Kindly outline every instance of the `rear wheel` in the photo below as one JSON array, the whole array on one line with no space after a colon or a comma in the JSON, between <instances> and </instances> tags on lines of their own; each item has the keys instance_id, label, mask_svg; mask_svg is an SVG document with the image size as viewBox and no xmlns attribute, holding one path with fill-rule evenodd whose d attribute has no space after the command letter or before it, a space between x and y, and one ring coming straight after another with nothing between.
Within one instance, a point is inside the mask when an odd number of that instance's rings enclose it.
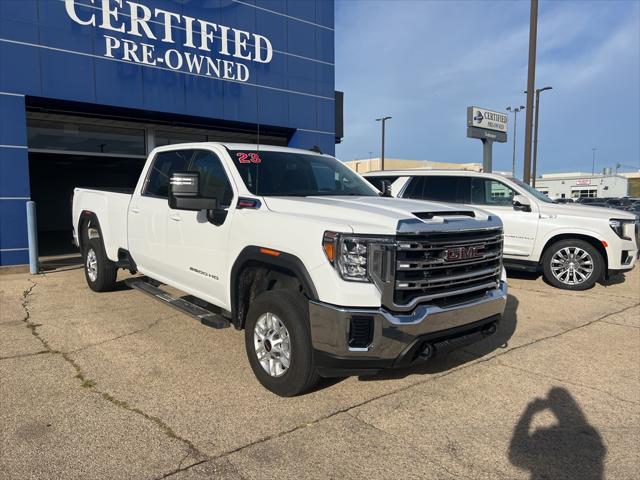
<instances>
[{"instance_id":1,"label":"rear wheel","mask_svg":"<svg viewBox=\"0 0 640 480\"><path fill-rule=\"evenodd\" d=\"M245 326L245 344L248 358L254 374L263 386L279 396L288 397L301 394L309 390L320 378L313 364L313 357L308 315L307 299L299 293L286 290L274 290L262 293L252 303L249 309Z\"/></svg>"},{"instance_id":2,"label":"rear wheel","mask_svg":"<svg viewBox=\"0 0 640 480\"><path fill-rule=\"evenodd\" d=\"M543 270L545 279L551 284L559 288L571 290L585 290L591 288L601 278L604 271L604 260L600 252L590 244L582 240L576 239L567 239L555 243L548 248L543 257Z\"/></svg>"},{"instance_id":3,"label":"rear wheel","mask_svg":"<svg viewBox=\"0 0 640 480\"><path fill-rule=\"evenodd\" d=\"M104 248L100 239L94 238L88 240L85 251L84 258L84 263L85 277L88 285L93 291L100 292L108 291L112 290L115 286L117 274L117 268L114 262L110 261L106 255Z\"/></svg>"}]
</instances>

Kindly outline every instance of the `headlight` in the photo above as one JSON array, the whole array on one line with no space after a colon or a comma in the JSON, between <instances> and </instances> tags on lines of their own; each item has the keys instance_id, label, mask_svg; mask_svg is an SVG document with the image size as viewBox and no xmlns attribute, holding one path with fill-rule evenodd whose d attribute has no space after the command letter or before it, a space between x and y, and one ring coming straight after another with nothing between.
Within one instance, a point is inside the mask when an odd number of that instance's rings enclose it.
<instances>
[{"instance_id":1,"label":"headlight","mask_svg":"<svg viewBox=\"0 0 640 480\"><path fill-rule=\"evenodd\" d=\"M635 226L636 220L626 219L610 219L609 224L612 230L622 239L628 240L632 240L632 237Z\"/></svg>"},{"instance_id":2,"label":"headlight","mask_svg":"<svg viewBox=\"0 0 640 480\"><path fill-rule=\"evenodd\" d=\"M362 282L371 282L369 274L369 255L371 242L384 243L391 241L388 239L356 236L327 231L323 237L323 249L327 258L344 280Z\"/></svg>"}]
</instances>

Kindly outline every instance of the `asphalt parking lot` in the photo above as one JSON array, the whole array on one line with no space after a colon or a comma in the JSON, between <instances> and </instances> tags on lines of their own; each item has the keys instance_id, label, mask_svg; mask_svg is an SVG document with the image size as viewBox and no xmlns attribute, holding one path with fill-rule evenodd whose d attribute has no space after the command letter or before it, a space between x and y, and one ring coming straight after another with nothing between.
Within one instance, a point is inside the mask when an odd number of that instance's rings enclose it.
<instances>
[{"instance_id":1,"label":"asphalt parking lot","mask_svg":"<svg viewBox=\"0 0 640 480\"><path fill-rule=\"evenodd\" d=\"M253 376L245 356L242 334L232 329L214 330L127 287L99 295L87 289L82 270L76 269L40 275L8 274L0 276L1 294L0 335L0 479L55 478L155 478L190 479L333 478L640 479L640 269L636 268L623 282L583 292L559 291L532 277L511 278L508 309L497 336L424 366L375 377L326 382L317 391L294 399L280 398L263 389Z\"/></svg>"}]
</instances>

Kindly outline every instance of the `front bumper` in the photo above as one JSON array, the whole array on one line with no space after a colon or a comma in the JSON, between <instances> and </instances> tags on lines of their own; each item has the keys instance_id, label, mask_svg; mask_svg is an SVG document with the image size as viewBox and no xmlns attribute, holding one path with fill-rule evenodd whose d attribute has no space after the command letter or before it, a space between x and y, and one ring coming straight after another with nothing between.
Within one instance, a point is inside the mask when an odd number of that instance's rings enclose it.
<instances>
[{"instance_id":1,"label":"front bumper","mask_svg":"<svg viewBox=\"0 0 640 480\"><path fill-rule=\"evenodd\" d=\"M505 309L507 296L507 284L503 280L498 288L489 291L483 296L468 302L447 307L440 307L432 305L419 305L413 311L401 314L392 313L383 308L345 308L314 301L309 302L310 322L315 364L323 376L375 373L381 369L406 365L429 358L438 353L476 341L495 332L496 325ZM371 342L367 347L355 348L349 346L350 330L353 317L369 318L372 326Z\"/></svg>"}]
</instances>

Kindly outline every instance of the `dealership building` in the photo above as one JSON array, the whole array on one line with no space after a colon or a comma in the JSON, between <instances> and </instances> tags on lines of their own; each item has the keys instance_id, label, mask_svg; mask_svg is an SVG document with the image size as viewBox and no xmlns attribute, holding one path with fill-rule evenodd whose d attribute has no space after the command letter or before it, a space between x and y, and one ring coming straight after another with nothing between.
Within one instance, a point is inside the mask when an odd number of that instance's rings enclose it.
<instances>
[{"instance_id":1,"label":"dealership building","mask_svg":"<svg viewBox=\"0 0 640 480\"><path fill-rule=\"evenodd\" d=\"M183 142L206 141L256 142L309 149L316 148L332 155L341 135L341 98L334 90L334 6L331 0L222 0L200 1L168 0L34 0L0 1L0 265L28 264L26 201L36 201L39 253L46 255L68 252L71 235L71 200L74 187L133 187L147 155L156 146Z\"/></svg>"},{"instance_id":2,"label":"dealership building","mask_svg":"<svg viewBox=\"0 0 640 480\"><path fill-rule=\"evenodd\" d=\"M536 179L536 189L553 198L582 198L586 197L591 198L623 197L629 195L629 178L623 175L604 172L601 174L575 172L573 173L560 173L544 174Z\"/></svg>"}]
</instances>

